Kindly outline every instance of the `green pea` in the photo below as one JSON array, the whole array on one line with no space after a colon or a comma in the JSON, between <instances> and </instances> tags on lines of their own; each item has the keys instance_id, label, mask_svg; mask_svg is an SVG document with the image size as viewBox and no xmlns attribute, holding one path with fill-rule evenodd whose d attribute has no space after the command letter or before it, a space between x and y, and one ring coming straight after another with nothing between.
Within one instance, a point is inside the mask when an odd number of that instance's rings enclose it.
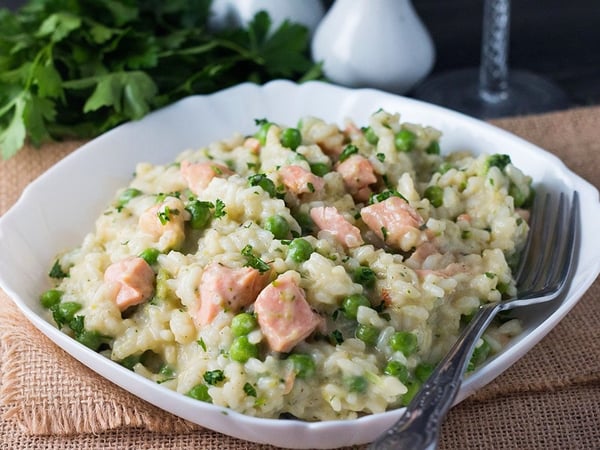
<instances>
[{"instance_id":1,"label":"green pea","mask_svg":"<svg viewBox=\"0 0 600 450\"><path fill-rule=\"evenodd\" d=\"M397 378L404 383L408 382L409 377L409 373L408 369L405 365L398 361L393 360L389 361L385 367L383 372L388 375L393 376Z\"/></svg>"},{"instance_id":2,"label":"green pea","mask_svg":"<svg viewBox=\"0 0 600 450\"><path fill-rule=\"evenodd\" d=\"M235 338L229 350L229 355L232 360L242 363L244 363L251 358L256 358L258 355L258 349L257 345L250 343L247 336L240 336Z\"/></svg>"},{"instance_id":3,"label":"green pea","mask_svg":"<svg viewBox=\"0 0 600 450\"><path fill-rule=\"evenodd\" d=\"M265 145L268 132L269 129L273 124L265 119L259 119L261 120L256 120L256 124L260 126L259 127L258 131L255 133L254 137L262 144L260 145Z\"/></svg>"},{"instance_id":4,"label":"green pea","mask_svg":"<svg viewBox=\"0 0 600 450\"><path fill-rule=\"evenodd\" d=\"M290 355L287 359L292 362L294 372L295 372L297 377L303 379L308 378L313 376L316 370L315 362L311 356L307 354L295 353Z\"/></svg>"},{"instance_id":5,"label":"green pea","mask_svg":"<svg viewBox=\"0 0 600 450\"><path fill-rule=\"evenodd\" d=\"M406 356L413 354L418 349L418 343L417 336L412 333L403 331L400 331L395 333L390 337L389 342L391 348L395 351L400 351Z\"/></svg>"},{"instance_id":6,"label":"green pea","mask_svg":"<svg viewBox=\"0 0 600 450\"><path fill-rule=\"evenodd\" d=\"M248 178L250 186L259 186L265 191L272 197L276 197L277 193L276 187L273 181L266 176L267 175L260 173L262 174L256 174L252 175Z\"/></svg>"},{"instance_id":7,"label":"green pea","mask_svg":"<svg viewBox=\"0 0 600 450\"><path fill-rule=\"evenodd\" d=\"M300 263L308 260L313 252L313 248L309 241L305 239L301 238L294 238L290 243L288 247L288 255L294 262Z\"/></svg>"},{"instance_id":8,"label":"green pea","mask_svg":"<svg viewBox=\"0 0 600 450\"><path fill-rule=\"evenodd\" d=\"M426 188L424 192L424 197L430 200L431 205L437 208L443 205L443 197L444 191L442 187L433 185Z\"/></svg>"},{"instance_id":9,"label":"green pea","mask_svg":"<svg viewBox=\"0 0 600 450\"><path fill-rule=\"evenodd\" d=\"M82 305L76 302L62 302L58 303L51 307L53 318L57 324L59 328L68 323L73 319L75 315L82 307Z\"/></svg>"},{"instance_id":10,"label":"green pea","mask_svg":"<svg viewBox=\"0 0 600 450\"><path fill-rule=\"evenodd\" d=\"M103 343L107 340L105 336L96 331L84 330L76 336L76 340L92 350L97 351Z\"/></svg>"},{"instance_id":11,"label":"green pea","mask_svg":"<svg viewBox=\"0 0 600 450\"><path fill-rule=\"evenodd\" d=\"M257 327L257 321L254 315L244 312L237 315L233 317L231 324L231 330L235 337L247 335Z\"/></svg>"},{"instance_id":12,"label":"green pea","mask_svg":"<svg viewBox=\"0 0 600 450\"><path fill-rule=\"evenodd\" d=\"M145 260L149 265L151 265L155 264L160 253L160 251L154 248L148 248L144 250L138 255L138 256Z\"/></svg>"},{"instance_id":13,"label":"green pea","mask_svg":"<svg viewBox=\"0 0 600 450\"><path fill-rule=\"evenodd\" d=\"M369 144L374 145L378 144L379 138L379 137L372 128L371 126L363 128L363 131L365 138Z\"/></svg>"},{"instance_id":14,"label":"green pea","mask_svg":"<svg viewBox=\"0 0 600 450\"><path fill-rule=\"evenodd\" d=\"M379 329L371 325L359 324L356 329L355 334L356 337L364 342L368 345L375 345L377 341L379 334Z\"/></svg>"},{"instance_id":15,"label":"green pea","mask_svg":"<svg viewBox=\"0 0 600 450\"><path fill-rule=\"evenodd\" d=\"M313 230L315 228L314 223L311 218L309 214L304 212L298 212L294 217L300 226L303 234L310 234Z\"/></svg>"},{"instance_id":16,"label":"green pea","mask_svg":"<svg viewBox=\"0 0 600 450\"><path fill-rule=\"evenodd\" d=\"M361 294L353 294L345 298L342 302L342 306L344 315L350 319L356 319L359 306L365 306L370 307L371 303L367 297Z\"/></svg>"},{"instance_id":17,"label":"green pea","mask_svg":"<svg viewBox=\"0 0 600 450\"><path fill-rule=\"evenodd\" d=\"M292 150L296 150L298 146L302 144L302 136L299 130L295 128L287 128L282 132L280 141L283 146L291 149Z\"/></svg>"},{"instance_id":18,"label":"green pea","mask_svg":"<svg viewBox=\"0 0 600 450\"><path fill-rule=\"evenodd\" d=\"M402 395L401 400L402 405L408 405L414 397L419 391L421 387L421 382L413 380L406 383L405 384L408 389L406 393Z\"/></svg>"},{"instance_id":19,"label":"green pea","mask_svg":"<svg viewBox=\"0 0 600 450\"><path fill-rule=\"evenodd\" d=\"M290 227L288 222L283 216L279 215L269 216L265 221L264 226L264 230L270 231L274 235L275 239L283 239L287 238L290 232Z\"/></svg>"},{"instance_id":20,"label":"green pea","mask_svg":"<svg viewBox=\"0 0 600 450\"><path fill-rule=\"evenodd\" d=\"M358 375L350 377L347 381L349 390L352 392L363 393L367 391L368 385L368 380L363 376Z\"/></svg>"},{"instance_id":21,"label":"green pea","mask_svg":"<svg viewBox=\"0 0 600 450\"><path fill-rule=\"evenodd\" d=\"M354 270L353 275L353 281L357 282L367 288L371 288L374 287L376 280L376 275L374 271L370 268L366 266L359 266Z\"/></svg>"},{"instance_id":22,"label":"green pea","mask_svg":"<svg viewBox=\"0 0 600 450\"><path fill-rule=\"evenodd\" d=\"M198 384L191 389L186 395L197 400L211 403L212 399L208 391L208 386L204 384Z\"/></svg>"},{"instance_id":23,"label":"green pea","mask_svg":"<svg viewBox=\"0 0 600 450\"><path fill-rule=\"evenodd\" d=\"M414 374L417 380L424 383L429 377L433 371L435 367L435 366L432 365L427 363L421 363L416 366L416 367L414 371Z\"/></svg>"},{"instance_id":24,"label":"green pea","mask_svg":"<svg viewBox=\"0 0 600 450\"><path fill-rule=\"evenodd\" d=\"M50 289L42 294L40 297L40 301L41 305L45 308L49 308L60 303L61 299L62 299L63 291L55 289Z\"/></svg>"},{"instance_id":25,"label":"green pea","mask_svg":"<svg viewBox=\"0 0 600 450\"><path fill-rule=\"evenodd\" d=\"M440 146L438 141L437 140L433 140L425 150L427 154L434 154L439 155L440 153Z\"/></svg>"},{"instance_id":26,"label":"green pea","mask_svg":"<svg viewBox=\"0 0 600 450\"><path fill-rule=\"evenodd\" d=\"M134 188L127 188L120 194L117 203L117 207L121 208L127 204L130 200L142 194L142 191L138 189Z\"/></svg>"},{"instance_id":27,"label":"green pea","mask_svg":"<svg viewBox=\"0 0 600 450\"><path fill-rule=\"evenodd\" d=\"M321 163L317 162L318 163L310 163L310 168L312 173L316 175L321 177L330 172L331 169L330 169L329 165L325 163Z\"/></svg>"},{"instance_id":28,"label":"green pea","mask_svg":"<svg viewBox=\"0 0 600 450\"><path fill-rule=\"evenodd\" d=\"M413 148L416 139L416 135L411 131L407 129L402 129L394 136L394 141L396 149L401 152L410 152Z\"/></svg>"},{"instance_id":29,"label":"green pea","mask_svg":"<svg viewBox=\"0 0 600 450\"><path fill-rule=\"evenodd\" d=\"M191 228L196 230L205 228L209 222L212 216L211 209L214 206L209 202L194 200L187 204L185 208L190 214L190 224Z\"/></svg>"}]
</instances>

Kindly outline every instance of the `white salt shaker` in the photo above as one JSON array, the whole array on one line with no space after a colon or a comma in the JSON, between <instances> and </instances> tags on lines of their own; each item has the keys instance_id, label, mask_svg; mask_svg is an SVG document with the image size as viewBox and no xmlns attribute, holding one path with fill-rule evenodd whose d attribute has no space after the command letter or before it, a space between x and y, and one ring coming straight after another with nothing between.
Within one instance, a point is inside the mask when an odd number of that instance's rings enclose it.
<instances>
[{"instance_id":1,"label":"white salt shaker","mask_svg":"<svg viewBox=\"0 0 600 450\"><path fill-rule=\"evenodd\" d=\"M435 49L430 35L416 13L410 0L336 0L316 29L312 42L312 56L314 61L323 61L323 71L327 78L333 82L352 87L372 87L399 94L405 93L427 76L432 69L435 57Z\"/></svg>"}]
</instances>

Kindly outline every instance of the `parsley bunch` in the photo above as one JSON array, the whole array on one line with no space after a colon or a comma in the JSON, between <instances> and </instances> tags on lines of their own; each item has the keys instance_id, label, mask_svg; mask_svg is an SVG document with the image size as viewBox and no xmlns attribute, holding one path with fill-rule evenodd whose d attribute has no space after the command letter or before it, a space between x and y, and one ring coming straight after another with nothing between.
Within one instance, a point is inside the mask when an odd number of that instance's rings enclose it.
<instances>
[{"instance_id":1,"label":"parsley bunch","mask_svg":"<svg viewBox=\"0 0 600 450\"><path fill-rule=\"evenodd\" d=\"M301 81L321 77L320 66L313 64L308 55L308 30L302 25L286 22L275 30L271 30L271 21L267 13L260 11L246 27L213 32L207 28L211 0L148 0L141 2L133 0L30 0L28 4L15 13L0 8L0 150L3 158L8 159L21 148L27 138L36 146L46 140L73 137L85 138L95 136L123 122L140 118L149 112L191 94L209 93L245 81L261 83L278 77Z\"/></svg>"}]
</instances>

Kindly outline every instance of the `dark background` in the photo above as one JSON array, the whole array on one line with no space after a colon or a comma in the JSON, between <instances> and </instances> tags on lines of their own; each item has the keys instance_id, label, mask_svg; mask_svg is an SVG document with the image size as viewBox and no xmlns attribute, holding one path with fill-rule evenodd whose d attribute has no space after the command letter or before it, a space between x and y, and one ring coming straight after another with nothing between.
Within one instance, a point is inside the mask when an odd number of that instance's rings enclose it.
<instances>
[{"instance_id":1,"label":"dark background","mask_svg":"<svg viewBox=\"0 0 600 450\"><path fill-rule=\"evenodd\" d=\"M567 92L572 106L600 104L600 0L512 0L511 35L509 58L510 67L528 70L551 79ZM433 74L455 69L478 66L480 58L480 47L483 0L412 0L413 5L430 32L435 43L437 55ZM24 0L0 0L0 7L17 8ZM332 0L324 0L327 5Z\"/></svg>"},{"instance_id":2,"label":"dark background","mask_svg":"<svg viewBox=\"0 0 600 450\"><path fill-rule=\"evenodd\" d=\"M549 78L565 90L574 106L600 104L600 0L512 0L511 5L511 26L509 60L509 67L527 70ZM480 58L480 43L482 23L483 0L413 0L413 5L431 34L437 51L434 73L478 65Z\"/></svg>"}]
</instances>

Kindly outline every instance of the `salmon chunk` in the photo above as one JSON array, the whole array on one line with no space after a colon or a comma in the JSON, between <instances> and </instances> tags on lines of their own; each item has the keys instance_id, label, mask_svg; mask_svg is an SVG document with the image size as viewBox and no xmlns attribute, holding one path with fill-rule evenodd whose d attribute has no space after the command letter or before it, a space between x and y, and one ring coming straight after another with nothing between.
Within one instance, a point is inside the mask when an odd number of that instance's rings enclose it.
<instances>
[{"instance_id":1,"label":"salmon chunk","mask_svg":"<svg viewBox=\"0 0 600 450\"><path fill-rule=\"evenodd\" d=\"M288 352L299 343L308 337L321 323L321 317L312 310L305 297L305 292L298 284L298 279L293 272L289 271L279 277L260 292L254 305L254 309L261 330L272 350L279 352Z\"/></svg>"},{"instance_id":2,"label":"salmon chunk","mask_svg":"<svg viewBox=\"0 0 600 450\"><path fill-rule=\"evenodd\" d=\"M415 241L418 241L420 236L420 227L424 225L424 221L414 208L409 205L405 200L397 196L393 196L381 202L362 208L360 214L365 224L380 238L388 245L408 251L415 246Z\"/></svg>"},{"instance_id":3,"label":"salmon chunk","mask_svg":"<svg viewBox=\"0 0 600 450\"><path fill-rule=\"evenodd\" d=\"M251 304L269 280L269 273L262 274L257 270L249 267L237 268L230 268L217 263L212 263L205 268L200 281L198 302L192 314L196 323L200 326L204 326L212 322L220 311L225 310L236 312Z\"/></svg>"},{"instance_id":4,"label":"salmon chunk","mask_svg":"<svg viewBox=\"0 0 600 450\"><path fill-rule=\"evenodd\" d=\"M376 183L377 179L372 165L367 158L361 155L355 154L338 164L335 170L341 174L346 188L356 201L363 202L369 199L372 192L369 185Z\"/></svg>"},{"instance_id":5,"label":"salmon chunk","mask_svg":"<svg viewBox=\"0 0 600 450\"><path fill-rule=\"evenodd\" d=\"M218 177L225 178L230 176L235 173L226 166L218 163L208 162L193 163L189 161L185 160L181 162L180 171L189 188L194 194L199 195L208 185L213 178Z\"/></svg>"},{"instance_id":6,"label":"salmon chunk","mask_svg":"<svg viewBox=\"0 0 600 450\"><path fill-rule=\"evenodd\" d=\"M130 257L111 264L106 270L104 274L104 282L118 284L118 292L115 299L116 304L122 312L131 306L142 303L147 300L152 296L154 289L155 273L148 263L142 257Z\"/></svg>"},{"instance_id":7,"label":"salmon chunk","mask_svg":"<svg viewBox=\"0 0 600 450\"><path fill-rule=\"evenodd\" d=\"M296 165L282 166L278 172L285 187L292 193L297 194L317 192L323 189L325 185L324 179L301 167Z\"/></svg>"},{"instance_id":8,"label":"salmon chunk","mask_svg":"<svg viewBox=\"0 0 600 450\"><path fill-rule=\"evenodd\" d=\"M337 241L348 248L358 247L364 243L359 229L346 220L338 211L335 207L315 207L310 210L310 216L319 229L326 231L332 234Z\"/></svg>"},{"instance_id":9,"label":"salmon chunk","mask_svg":"<svg viewBox=\"0 0 600 450\"><path fill-rule=\"evenodd\" d=\"M148 209L141 214L138 223L139 229L143 232L149 235L156 244L157 249L161 251L176 248L182 243L185 238L185 220L188 214L182 201L175 197L167 197L166 200Z\"/></svg>"}]
</instances>

